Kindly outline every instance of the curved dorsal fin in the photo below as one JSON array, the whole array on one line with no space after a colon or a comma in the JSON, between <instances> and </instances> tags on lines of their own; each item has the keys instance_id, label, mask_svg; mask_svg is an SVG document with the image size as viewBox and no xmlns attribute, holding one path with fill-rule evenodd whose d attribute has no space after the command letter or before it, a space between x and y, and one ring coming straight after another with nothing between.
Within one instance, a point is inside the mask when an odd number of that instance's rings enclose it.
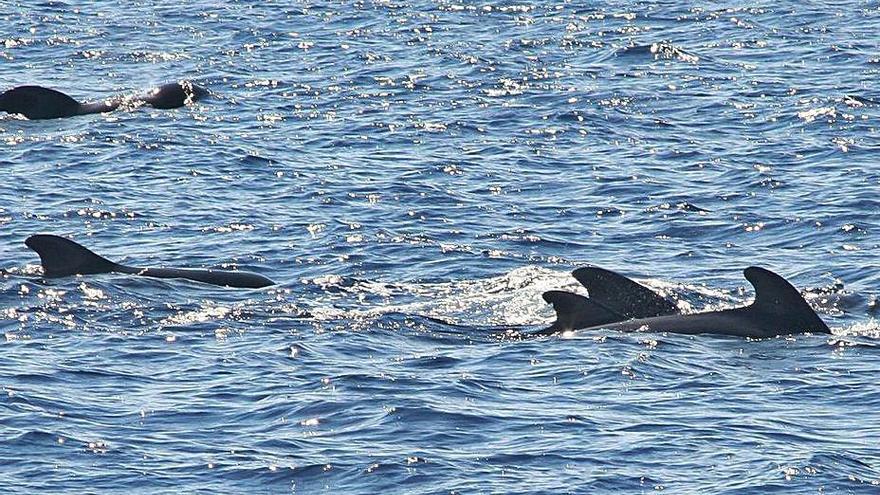
<instances>
[{"instance_id":1,"label":"curved dorsal fin","mask_svg":"<svg viewBox=\"0 0 880 495\"><path fill-rule=\"evenodd\" d=\"M676 305L651 290L624 276L612 271L597 267L582 267L571 273L589 291L589 298L599 303L612 311L624 316L623 319L642 318L675 314L680 313Z\"/></svg>"},{"instance_id":2,"label":"curved dorsal fin","mask_svg":"<svg viewBox=\"0 0 880 495\"><path fill-rule=\"evenodd\" d=\"M591 327L626 320L626 317L616 313L584 296L568 292L555 290L545 292L542 297L548 303L552 304L558 318L551 327L538 333L547 334Z\"/></svg>"},{"instance_id":3,"label":"curved dorsal fin","mask_svg":"<svg viewBox=\"0 0 880 495\"><path fill-rule=\"evenodd\" d=\"M782 329L797 332L831 333L827 326L803 298L796 288L779 275L766 269L752 266L744 269L744 276L755 288L755 299L749 309L761 312L776 325Z\"/></svg>"},{"instance_id":4,"label":"curved dorsal fin","mask_svg":"<svg viewBox=\"0 0 880 495\"><path fill-rule=\"evenodd\" d=\"M75 116L80 114L81 105L73 98L59 91L39 86L19 86L0 94L0 109L10 113L23 115L29 119L46 119Z\"/></svg>"},{"instance_id":5,"label":"curved dorsal fin","mask_svg":"<svg viewBox=\"0 0 880 495\"><path fill-rule=\"evenodd\" d=\"M28 238L25 242L28 247L37 252L40 257L45 277L51 278L75 275L96 274L118 271L125 268L96 254L75 242L59 236L44 234L38 234Z\"/></svg>"}]
</instances>

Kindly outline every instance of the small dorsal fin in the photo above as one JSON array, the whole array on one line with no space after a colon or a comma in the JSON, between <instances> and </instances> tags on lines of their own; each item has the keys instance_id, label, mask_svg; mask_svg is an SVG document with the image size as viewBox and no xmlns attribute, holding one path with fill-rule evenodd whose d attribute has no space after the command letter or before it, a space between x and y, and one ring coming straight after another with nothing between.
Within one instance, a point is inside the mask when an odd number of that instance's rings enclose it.
<instances>
[{"instance_id":1,"label":"small dorsal fin","mask_svg":"<svg viewBox=\"0 0 880 495\"><path fill-rule=\"evenodd\" d=\"M796 288L779 275L766 269L752 266L744 269L744 276L755 288L755 300L749 308L764 314L783 329L793 332L831 333L827 326L803 298Z\"/></svg>"},{"instance_id":2,"label":"small dorsal fin","mask_svg":"<svg viewBox=\"0 0 880 495\"><path fill-rule=\"evenodd\" d=\"M29 119L48 119L80 115L81 105L75 99L61 92L52 89L39 86L19 86L0 94L0 109L10 113L23 115Z\"/></svg>"},{"instance_id":3,"label":"small dorsal fin","mask_svg":"<svg viewBox=\"0 0 880 495\"><path fill-rule=\"evenodd\" d=\"M627 318L583 296L569 292L552 290L545 292L542 297L547 302L553 305L557 315L557 320L550 328L538 333L549 334L571 330L596 326L626 320Z\"/></svg>"},{"instance_id":4,"label":"small dorsal fin","mask_svg":"<svg viewBox=\"0 0 880 495\"><path fill-rule=\"evenodd\" d=\"M28 238L25 242L28 247L37 252L40 257L45 277L50 278L69 276L78 274L82 275L106 273L126 268L96 254L75 242L59 236L44 234L38 234Z\"/></svg>"},{"instance_id":5,"label":"small dorsal fin","mask_svg":"<svg viewBox=\"0 0 880 495\"><path fill-rule=\"evenodd\" d=\"M614 312L624 316L623 319L642 318L675 314L680 313L676 305L651 290L624 276L612 271L597 267L582 267L571 273L589 291L589 298L599 303Z\"/></svg>"}]
</instances>

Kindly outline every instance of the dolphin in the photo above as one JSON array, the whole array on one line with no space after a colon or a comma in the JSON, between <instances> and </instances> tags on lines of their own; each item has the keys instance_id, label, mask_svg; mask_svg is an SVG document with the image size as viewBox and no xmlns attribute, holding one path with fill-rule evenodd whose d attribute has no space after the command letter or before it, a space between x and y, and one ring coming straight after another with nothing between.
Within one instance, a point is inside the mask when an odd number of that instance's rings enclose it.
<instances>
[{"instance_id":1,"label":"dolphin","mask_svg":"<svg viewBox=\"0 0 880 495\"><path fill-rule=\"evenodd\" d=\"M208 96L209 92L204 88L188 80L163 85L150 91L145 95L128 98L117 97L97 102L81 103L69 96L56 90L39 86L19 86L0 94L0 110L13 114L19 114L32 120L61 118L89 114L109 112L127 102L144 103L160 109L169 109L181 107L188 103Z\"/></svg>"},{"instance_id":2,"label":"dolphin","mask_svg":"<svg viewBox=\"0 0 880 495\"><path fill-rule=\"evenodd\" d=\"M146 268L132 267L118 264L98 255L74 241L58 236L46 234L37 234L26 239L25 244L40 256L44 277L53 278L75 275L99 274L112 272L158 278L181 278L214 285L241 288L259 288L275 285L275 282L259 274L242 271L203 269L169 268Z\"/></svg>"},{"instance_id":3,"label":"dolphin","mask_svg":"<svg viewBox=\"0 0 880 495\"><path fill-rule=\"evenodd\" d=\"M830 330L794 287L782 277L766 269L752 266L744 269L744 276L755 288L755 301L745 307L683 315L673 303L641 285L617 273L595 267L588 267L575 270L572 275L588 289L589 298L564 291L548 291L543 294L544 300L553 305L557 315L557 321L546 329L536 331L536 335L548 335L567 331L604 329L628 332L638 331L689 334L716 334L756 338L763 338L800 333L831 334Z\"/></svg>"}]
</instances>

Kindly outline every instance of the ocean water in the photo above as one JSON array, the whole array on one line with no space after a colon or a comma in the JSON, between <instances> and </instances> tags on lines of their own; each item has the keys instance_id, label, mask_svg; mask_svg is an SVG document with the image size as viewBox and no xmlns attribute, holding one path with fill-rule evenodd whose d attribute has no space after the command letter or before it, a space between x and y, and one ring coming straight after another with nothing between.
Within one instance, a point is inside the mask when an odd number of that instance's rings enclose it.
<instances>
[{"instance_id":1,"label":"ocean water","mask_svg":"<svg viewBox=\"0 0 880 495\"><path fill-rule=\"evenodd\" d=\"M876 494L880 490L880 324L875 320L880 286L880 37L880 6L875 2L721 2L684 6L678 2L378 1L79 2L10 0L0 7L0 90L29 83L52 87L87 102L183 79L197 81L214 96L176 111L140 108L52 121L0 118L0 483L2 493L779 493ZM578 289L569 271L588 263L618 270L676 299L691 312L747 304L753 294L741 271L750 264L774 269L802 289L834 335L748 340L733 337L583 332L570 338L508 339L504 331L542 328L555 318L540 294L549 289ZM65 235L116 261L139 266L235 267L261 273L279 282L269 289L241 290L112 274L42 280L38 257L22 241L34 232Z\"/></svg>"}]
</instances>

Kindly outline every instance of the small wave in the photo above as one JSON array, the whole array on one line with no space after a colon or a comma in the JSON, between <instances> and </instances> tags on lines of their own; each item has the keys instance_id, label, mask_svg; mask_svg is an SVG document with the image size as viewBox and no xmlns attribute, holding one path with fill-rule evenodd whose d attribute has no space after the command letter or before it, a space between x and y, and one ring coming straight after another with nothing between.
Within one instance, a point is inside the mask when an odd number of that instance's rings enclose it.
<instances>
[{"instance_id":1,"label":"small wave","mask_svg":"<svg viewBox=\"0 0 880 495\"><path fill-rule=\"evenodd\" d=\"M649 45L635 45L626 47L618 51L618 56L633 57L638 57L651 56L653 60L675 60L692 64L696 64L700 61L700 57L669 42L663 41L653 43Z\"/></svg>"}]
</instances>

